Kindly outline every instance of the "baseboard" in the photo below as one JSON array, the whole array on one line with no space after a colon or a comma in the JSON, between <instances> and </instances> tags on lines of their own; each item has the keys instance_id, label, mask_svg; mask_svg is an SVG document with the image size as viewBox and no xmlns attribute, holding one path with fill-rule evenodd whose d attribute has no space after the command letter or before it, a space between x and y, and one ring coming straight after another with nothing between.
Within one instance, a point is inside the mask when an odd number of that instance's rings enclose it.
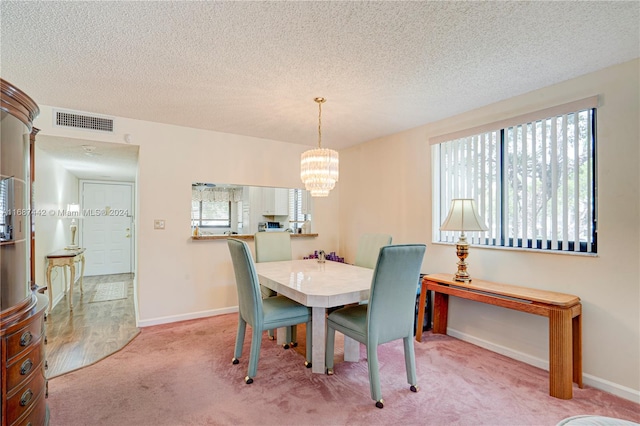
<instances>
[{"instance_id":1,"label":"baseboard","mask_svg":"<svg viewBox=\"0 0 640 426\"><path fill-rule=\"evenodd\" d=\"M504 346L500 345L466 334L454 329L448 328L446 334L461 340L489 350L547 371L549 371L549 364L548 360L538 358L512 349ZM588 386L604 391L636 403L640 403L640 391L629 388L609 381L595 376L583 373L583 383Z\"/></svg>"},{"instance_id":2,"label":"baseboard","mask_svg":"<svg viewBox=\"0 0 640 426\"><path fill-rule=\"evenodd\" d=\"M137 320L137 327L145 327L183 321L203 318L231 313L238 312L238 306L233 307L218 309L203 311L192 313L163 317L146 320Z\"/></svg>"}]
</instances>

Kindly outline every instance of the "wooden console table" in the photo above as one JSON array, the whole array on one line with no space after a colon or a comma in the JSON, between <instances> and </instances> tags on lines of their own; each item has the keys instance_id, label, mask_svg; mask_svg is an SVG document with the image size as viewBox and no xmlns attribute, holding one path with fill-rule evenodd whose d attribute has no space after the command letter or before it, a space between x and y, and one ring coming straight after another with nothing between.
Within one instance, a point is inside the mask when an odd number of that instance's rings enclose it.
<instances>
[{"instance_id":1,"label":"wooden console table","mask_svg":"<svg viewBox=\"0 0 640 426\"><path fill-rule=\"evenodd\" d=\"M434 292L433 333L447 334L448 299L449 295L538 315L549 317L549 363L550 395L560 399L572 399L572 382L576 382L582 389L582 307L579 297L572 295L474 279L467 283L455 281L452 274L434 274L423 277L419 308L418 324L422 326L427 289ZM416 330L416 340L421 341L422 327Z\"/></svg>"},{"instance_id":2,"label":"wooden console table","mask_svg":"<svg viewBox=\"0 0 640 426\"><path fill-rule=\"evenodd\" d=\"M81 292L83 292L83 279L85 263L84 253L86 249L84 248L79 248L77 249L66 249L60 250L50 253L46 256L47 266L46 272L47 286L49 298L49 314L51 311L53 298L51 280L51 272L54 267L63 267L64 271L64 291L67 292L67 266L70 270L69 293L69 302L70 310L73 310L73 288L75 280L75 263L80 261L81 265L80 275L79 279Z\"/></svg>"}]
</instances>

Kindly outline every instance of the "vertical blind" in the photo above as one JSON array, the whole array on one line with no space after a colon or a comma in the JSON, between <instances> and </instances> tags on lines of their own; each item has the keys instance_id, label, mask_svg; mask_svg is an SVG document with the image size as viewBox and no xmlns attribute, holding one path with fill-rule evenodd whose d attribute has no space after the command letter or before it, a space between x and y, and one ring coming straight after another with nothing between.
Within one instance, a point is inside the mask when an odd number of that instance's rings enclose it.
<instances>
[{"instance_id":1,"label":"vertical blind","mask_svg":"<svg viewBox=\"0 0 640 426\"><path fill-rule=\"evenodd\" d=\"M11 236L9 228L10 223L6 223L13 213L11 212L9 199L12 195L10 193L9 186L10 178L0 179L0 241L4 241L9 240Z\"/></svg>"},{"instance_id":2,"label":"vertical blind","mask_svg":"<svg viewBox=\"0 0 640 426\"><path fill-rule=\"evenodd\" d=\"M290 227L293 229L301 228L305 220L309 219L309 212L305 202L304 198L308 196L308 191L300 189L289 189L289 215Z\"/></svg>"},{"instance_id":3,"label":"vertical blind","mask_svg":"<svg viewBox=\"0 0 640 426\"><path fill-rule=\"evenodd\" d=\"M453 198L472 198L476 200L478 210L489 229L485 232L476 232L468 234L471 244L582 252L596 252L595 149L595 125L596 111L593 97L587 104L566 104L562 114L557 108L543 112L547 116L540 118L540 113L522 117L530 120L523 121L513 120L502 127L497 125L478 128L482 132L439 142L433 145L434 173L434 233L434 241L455 242L455 232L438 230L446 215ZM566 111L581 106L577 111Z\"/></svg>"}]
</instances>

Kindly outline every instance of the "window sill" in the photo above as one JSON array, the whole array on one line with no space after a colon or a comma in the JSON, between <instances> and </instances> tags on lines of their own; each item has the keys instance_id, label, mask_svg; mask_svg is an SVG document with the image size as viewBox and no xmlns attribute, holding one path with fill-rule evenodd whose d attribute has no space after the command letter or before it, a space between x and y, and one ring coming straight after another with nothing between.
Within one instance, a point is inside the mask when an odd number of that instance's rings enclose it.
<instances>
[{"instance_id":1,"label":"window sill","mask_svg":"<svg viewBox=\"0 0 640 426\"><path fill-rule=\"evenodd\" d=\"M192 236L191 239L200 241L205 240L226 240L229 238L244 240L254 240L254 234L237 234L235 235L210 235ZM309 234L289 234L293 238L316 237L319 235L316 233Z\"/></svg>"}]
</instances>

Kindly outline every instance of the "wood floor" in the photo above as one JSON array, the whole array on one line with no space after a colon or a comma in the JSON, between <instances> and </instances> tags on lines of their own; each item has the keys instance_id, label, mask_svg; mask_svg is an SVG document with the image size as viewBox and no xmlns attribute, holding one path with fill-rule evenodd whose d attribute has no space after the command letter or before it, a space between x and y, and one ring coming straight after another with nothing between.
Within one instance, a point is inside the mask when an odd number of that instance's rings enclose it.
<instances>
[{"instance_id":1,"label":"wood floor","mask_svg":"<svg viewBox=\"0 0 640 426\"><path fill-rule=\"evenodd\" d=\"M46 355L48 366L47 377L51 378L94 363L119 350L134 338L140 332L136 326L133 293L133 273L84 277L83 281L84 293L81 293L78 283L74 287L73 311L69 311L68 294L59 302L47 316L45 321L47 338ZM124 282L127 297L123 299L98 302L90 302L99 283Z\"/></svg>"}]
</instances>

